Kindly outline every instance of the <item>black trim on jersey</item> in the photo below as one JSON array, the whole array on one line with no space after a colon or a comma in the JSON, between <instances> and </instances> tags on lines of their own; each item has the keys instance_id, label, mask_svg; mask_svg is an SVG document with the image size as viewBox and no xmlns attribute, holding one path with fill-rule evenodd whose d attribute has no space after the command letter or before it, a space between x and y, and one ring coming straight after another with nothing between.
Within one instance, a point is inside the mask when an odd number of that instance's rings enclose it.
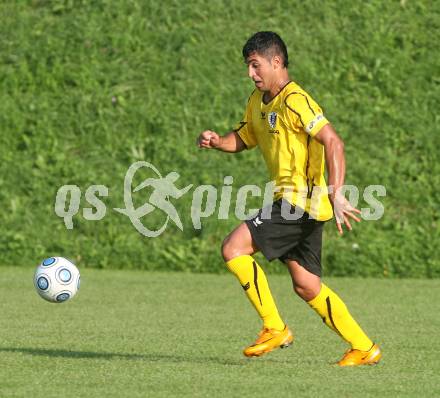
<instances>
[{"instance_id":1,"label":"black trim on jersey","mask_svg":"<svg viewBox=\"0 0 440 398\"><path fill-rule=\"evenodd\" d=\"M240 135L239 132L247 123L248 122L240 122L240 126L237 129L231 130L238 135L236 136L241 140L244 145L247 150L248 148L248 147L246 143L245 143L243 139Z\"/></svg>"},{"instance_id":2,"label":"black trim on jersey","mask_svg":"<svg viewBox=\"0 0 440 398\"><path fill-rule=\"evenodd\" d=\"M243 139L240 135L239 133L236 133L238 138L239 138L241 142L242 142L246 149L250 149L249 148L246 143L245 143Z\"/></svg>"},{"instance_id":3,"label":"black trim on jersey","mask_svg":"<svg viewBox=\"0 0 440 398\"><path fill-rule=\"evenodd\" d=\"M310 149L311 136L308 133L307 138L307 162L305 171L307 186L307 198L311 199L313 193L314 181L310 181L308 174L309 167ZM308 100L307 96L302 93L294 91L296 92L289 93L286 97L284 101L286 107L298 116L301 123L305 128L305 125L301 117L300 113L296 111L287 104L287 98L291 95L298 94L303 96L306 100L308 106L310 110L315 117L316 113L312 108Z\"/></svg>"},{"instance_id":4,"label":"black trim on jersey","mask_svg":"<svg viewBox=\"0 0 440 398\"><path fill-rule=\"evenodd\" d=\"M311 136L309 135L307 135L307 160L305 173L306 177L307 187L307 198L311 198L313 190L313 180L312 183L312 188L310 188L310 180L308 174L309 167L310 163L309 164L310 152L310 146Z\"/></svg>"},{"instance_id":5,"label":"black trim on jersey","mask_svg":"<svg viewBox=\"0 0 440 398\"><path fill-rule=\"evenodd\" d=\"M253 261L254 280L254 283L256 291L257 292L260 303L261 306L262 304L262 302L259 290L258 283L258 272L257 265L255 261Z\"/></svg>"},{"instance_id":6,"label":"black trim on jersey","mask_svg":"<svg viewBox=\"0 0 440 398\"><path fill-rule=\"evenodd\" d=\"M283 91L285 87L291 83L292 83L292 81L288 81L290 82L287 82L273 98L266 103L264 100L264 92L261 99L261 100L265 106L266 105L270 104L270 102L271 102Z\"/></svg>"},{"instance_id":7,"label":"black trim on jersey","mask_svg":"<svg viewBox=\"0 0 440 398\"><path fill-rule=\"evenodd\" d=\"M287 104L287 103L285 99L285 104L287 108L298 116L300 121L303 126L304 128L305 126L305 125L303 121L302 120L301 115L292 108ZM288 95L286 98L287 99Z\"/></svg>"},{"instance_id":8,"label":"black trim on jersey","mask_svg":"<svg viewBox=\"0 0 440 398\"><path fill-rule=\"evenodd\" d=\"M301 117L302 116L287 104L287 98L291 95L298 94L303 96L306 100L308 106L310 110L313 114L315 116L316 114L314 110L312 108L308 100L307 96L302 93L298 92L294 91L296 92L289 93L286 97L284 101L286 107L298 116L304 128L305 126L305 125Z\"/></svg>"},{"instance_id":9,"label":"black trim on jersey","mask_svg":"<svg viewBox=\"0 0 440 398\"><path fill-rule=\"evenodd\" d=\"M240 124L240 126L236 129L231 130L236 133L237 133L238 136L243 143L247 150L248 148L248 147L242 138L240 137L239 132L248 122L245 122L241 121ZM248 98L247 103L248 105L250 101L252 96L256 90L257 89L254 89Z\"/></svg>"},{"instance_id":10,"label":"black trim on jersey","mask_svg":"<svg viewBox=\"0 0 440 398\"><path fill-rule=\"evenodd\" d=\"M293 92L290 94L298 94L303 96L306 100L307 104L309 108L315 117L315 115L316 115L308 100L307 96L302 93L298 92Z\"/></svg>"},{"instance_id":11,"label":"black trim on jersey","mask_svg":"<svg viewBox=\"0 0 440 398\"><path fill-rule=\"evenodd\" d=\"M240 124L240 126L236 129L233 130L233 132L237 133L249 122L245 122L241 121Z\"/></svg>"}]
</instances>

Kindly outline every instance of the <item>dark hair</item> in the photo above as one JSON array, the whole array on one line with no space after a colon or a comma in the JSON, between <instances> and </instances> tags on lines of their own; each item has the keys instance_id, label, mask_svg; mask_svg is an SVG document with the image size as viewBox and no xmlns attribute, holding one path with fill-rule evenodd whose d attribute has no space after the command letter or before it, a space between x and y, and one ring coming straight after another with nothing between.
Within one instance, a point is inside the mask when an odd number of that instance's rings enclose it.
<instances>
[{"instance_id":1,"label":"dark hair","mask_svg":"<svg viewBox=\"0 0 440 398\"><path fill-rule=\"evenodd\" d=\"M245 60L253 53L257 53L270 59L274 56L277 55L281 57L283 62L283 66L286 67L288 66L288 58L287 49L285 44L281 38L277 33L269 31L261 31L263 32L258 32L248 39L246 43L243 48L242 53Z\"/></svg>"}]
</instances>

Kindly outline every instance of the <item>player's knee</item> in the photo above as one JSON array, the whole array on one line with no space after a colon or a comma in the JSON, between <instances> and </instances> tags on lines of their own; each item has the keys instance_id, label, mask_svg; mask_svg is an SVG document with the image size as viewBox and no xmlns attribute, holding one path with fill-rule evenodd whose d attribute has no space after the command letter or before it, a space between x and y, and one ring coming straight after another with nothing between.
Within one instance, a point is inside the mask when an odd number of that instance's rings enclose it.
<instances>
[{"instance_id":1,"label":"player's knee","mask_svg":"<svg viewBox=\"0 0 440 398\"><path fill-rule=\"evenodd\" d=\"M239 250L234 243L229 234L223 241L221 248L221 253L224 260L224 261L228 261L242 254L240 252Z\"/></svg>"},{"instance_id":2,"label":"player's knee","mask_svg":"<svg viewBox=\"0 0 440 398\"><path fill-rule=\"evenodd\" d=\"M305 290L304 288L300 286L294 285L293 288L296 294L301 297L305 294Z\"/></svg>"},{"instance_id":3,"label":"player's knee","mask_svg":"<svg viewBox=\"0 0 440 398\"><path fill-rule=\"evenodd\" d=\"M314 286L308 286L294 285L294 290L296 294L304 300L306 301L310 301L314 299L319 293L319 288L318 288Z\"/></svg>"},{"instance_id":4,"label":"player's knee","mask_svg":"<svg viewBox=\"0 0 440 398\"><path fill-rule=\"evenodd\" d=\"M224 261L228 261L233 257L231 257L233 250L233 246L230 241L230 237L228 236L223 240L222 244L221 249L222 258L223 256Z\"/></svg>"}]
</instances>

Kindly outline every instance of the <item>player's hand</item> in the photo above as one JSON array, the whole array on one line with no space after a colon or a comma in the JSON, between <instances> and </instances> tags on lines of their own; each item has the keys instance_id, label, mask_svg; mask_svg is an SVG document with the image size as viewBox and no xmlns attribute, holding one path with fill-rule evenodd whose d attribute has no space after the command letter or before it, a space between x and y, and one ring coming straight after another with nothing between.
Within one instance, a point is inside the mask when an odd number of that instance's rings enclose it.
<instances>
[{"instance_id":1,"label":"player's hand","mask_svg":"<svg viewBox=\"0 0 440 398\"><path fill-rule=\"evenodd\" d=\"M197 140L197 144L199 148L208 148L206 149L217 148L220 144L221 138L218 134L213 131L209 130L206 130L200 134Z\"/></svg>"},{"instance_id":2,"label":"player's hand","mask_svg":"<svg viewBox=\"0 0 440 398\"><path fill-rule=\"evenodd\" d=\"M361 214L360 210L352 206L348 200L340 193L338 193L331 198L331 199L336 220L336 224L339 234L342 235L343 233L342 225L344 224L349 231L353 229L350 222L350 218L351 219L357 222L361 221L359 217L356 216L356 214Z\"/></svg>"}]
</instances>

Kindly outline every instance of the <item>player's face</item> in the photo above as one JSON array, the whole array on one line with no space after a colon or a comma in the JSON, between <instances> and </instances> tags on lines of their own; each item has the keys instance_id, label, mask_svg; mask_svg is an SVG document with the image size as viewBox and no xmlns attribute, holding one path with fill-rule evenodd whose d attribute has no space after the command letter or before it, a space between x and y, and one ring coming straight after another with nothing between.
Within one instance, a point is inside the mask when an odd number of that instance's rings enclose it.
<instances>
[{"instance_id":1,"label":"player's face","mask_svg":"<svg viewBox=\"0 0 440 398\"><path fill-rule=\"evenodd\" d=\"M269 91L273 83L274 79L275 69L273 64L266 58L256 53L252 53L246 60L246 64L248 65L248 73L249 77L253 80L256 87L258 89L261 91Z\"/></svg>"}]
</instances>

